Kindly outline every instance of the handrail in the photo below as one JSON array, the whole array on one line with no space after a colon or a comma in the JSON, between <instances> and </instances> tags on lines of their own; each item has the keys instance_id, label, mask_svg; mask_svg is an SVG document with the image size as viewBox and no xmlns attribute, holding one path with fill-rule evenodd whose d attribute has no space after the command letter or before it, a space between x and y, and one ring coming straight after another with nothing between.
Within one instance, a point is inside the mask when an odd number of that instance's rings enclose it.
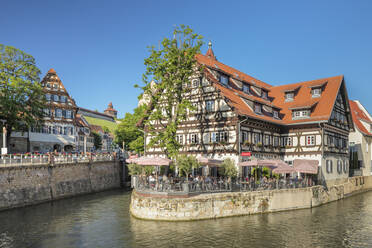
<instances>
[{"instance_id":1,"label":"handrail","mask_svg":"<svg viewBox=\"0 0 372 248\"><path fill-rule=\"evenodd\" d=\"M227 179L215 178L210 179L207 181L188 181L184 178L166 179L166 182L160 178L158 180L145 178L138 176L132 176L132 187L140 192L162 192L166 193L183 192L205 193L222 192L256 191L281 189L302 188L315 186L317 184L311 180L295 179L274 179L266 181L248 181L238 180L232 181Z\"/></svg>"},{"instance_id":2,"label":"handrail","mask_svg":"<svg viewBox=\"0 0 372 248\"><path fill-rule=\"evenodd\" d=\"M116 154L112 153L107 153L103 154L99 153L95 154L58 154L56 155L52 153L46 154L16 154L4 155L0 156L0 167L12 166L23 165L42 165L72 163L92 162L99 161L112 161L116 159Z\"/></svg>"}]
</instances>

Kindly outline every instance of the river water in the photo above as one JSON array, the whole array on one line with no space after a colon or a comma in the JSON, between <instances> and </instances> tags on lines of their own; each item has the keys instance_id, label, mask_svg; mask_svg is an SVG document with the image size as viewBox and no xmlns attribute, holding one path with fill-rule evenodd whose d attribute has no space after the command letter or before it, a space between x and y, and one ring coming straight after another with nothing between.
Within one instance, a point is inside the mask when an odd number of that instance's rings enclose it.
<instances>
[{"instance_id":1,"label":"river water","mask_svg":"<svg viewBox=\"0 0 372 248\"><path fill-rule=\"evenodd\" d=\"M146 221L135 219L129 215L130 192L121 190L107 192L77 197L44 204L0 212L0 247L32 247L43 248L72 247L214 247L350 247L372 247L372 192L361 194L316 208L311 209L265 214L181 223Z\"/></svg>"}]
</instances>

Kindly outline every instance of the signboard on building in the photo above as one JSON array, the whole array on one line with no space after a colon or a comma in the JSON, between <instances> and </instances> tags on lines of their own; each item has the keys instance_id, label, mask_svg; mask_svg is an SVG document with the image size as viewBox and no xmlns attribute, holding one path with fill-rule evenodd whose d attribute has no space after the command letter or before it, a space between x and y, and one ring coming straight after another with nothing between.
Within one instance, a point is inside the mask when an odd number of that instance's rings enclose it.
<instances>
[{"instance_id":1,"label":"signboard on building","mask_svg":"<svg viewBox=\"0 0 372 248\"><path fill-rule=\"evenodd\" d=\"M7 148L1 148L1 155L6 155L7 153Z\"/></svg>"},{"instance_id":2,"label":"signboard on building","mask_svg":"<svg viewBox=\"0 0 372 248\"><path fill-rule=\"evenodd\" d=\"M242 151L241 156L248 156L248 157L252 156L252 153L250 152L243 152Z\"/></svg>"}]
</instances>

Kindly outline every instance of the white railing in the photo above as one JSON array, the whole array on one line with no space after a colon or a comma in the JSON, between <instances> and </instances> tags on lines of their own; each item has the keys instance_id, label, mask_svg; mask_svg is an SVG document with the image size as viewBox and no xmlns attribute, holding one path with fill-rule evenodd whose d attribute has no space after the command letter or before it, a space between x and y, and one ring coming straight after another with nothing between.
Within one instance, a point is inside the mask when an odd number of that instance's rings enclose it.
<instances>
[{"instance_id":1,"label":"white railing","mask_svg":"<svg viewBox=\"0 0 372 248\"><path fill-rule=\"evenodd\" d=\"M110 153L101 154L100 153L96 154L60 154L56 155L52 154L20 154L4 155L0 156L0 167L12 166L19 165L47 165L52 164L75 163L89 162L102 161L111 161L115 160L115 155Z\"/></svg>"}]
</instances>

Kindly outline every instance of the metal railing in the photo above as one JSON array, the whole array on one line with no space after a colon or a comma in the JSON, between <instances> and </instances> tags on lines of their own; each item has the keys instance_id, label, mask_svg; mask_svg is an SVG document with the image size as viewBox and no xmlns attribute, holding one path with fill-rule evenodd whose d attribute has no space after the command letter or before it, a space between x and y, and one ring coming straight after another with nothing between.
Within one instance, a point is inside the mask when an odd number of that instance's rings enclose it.
<instances>
[{"instance_id":1,"label":"metal railing","mask_svg":"<svg viewBox=\"0 0 372 248\"><path fill-rule=\"evenodd\" d=\"M216 178L209 178L204 180L194 181L196 180L189 181L184 178L167 178L165 181L161 178L157 179L138 176L132 176L132 187L138 191L155 192L163 192L167 193L182 192L188 193L192 192L199 193L228 192L273 190L280 189L289 189L310 187L316 185L314 181L307 179L271 179L258 181L250 180L252 181L236 180L232 181L228 179Z\"/></svg>"},{"instance_id":2,"label":"metal railing","mask_svg":"<svg viewBox=\"0 0 372 248\"><path fill-rule=\"evenodd\" d=\"M52 153L47 154L24 154L4 155L0 156L0 167L8 166L25 165L33 165L40 164L38 165L49 164L53 164L74 163L90 162L101 161L111 161L115 160L115 155L111 153L99 154L101 153L93 154L60 154L56 155Z\"/></svg>"}]
</instances>

